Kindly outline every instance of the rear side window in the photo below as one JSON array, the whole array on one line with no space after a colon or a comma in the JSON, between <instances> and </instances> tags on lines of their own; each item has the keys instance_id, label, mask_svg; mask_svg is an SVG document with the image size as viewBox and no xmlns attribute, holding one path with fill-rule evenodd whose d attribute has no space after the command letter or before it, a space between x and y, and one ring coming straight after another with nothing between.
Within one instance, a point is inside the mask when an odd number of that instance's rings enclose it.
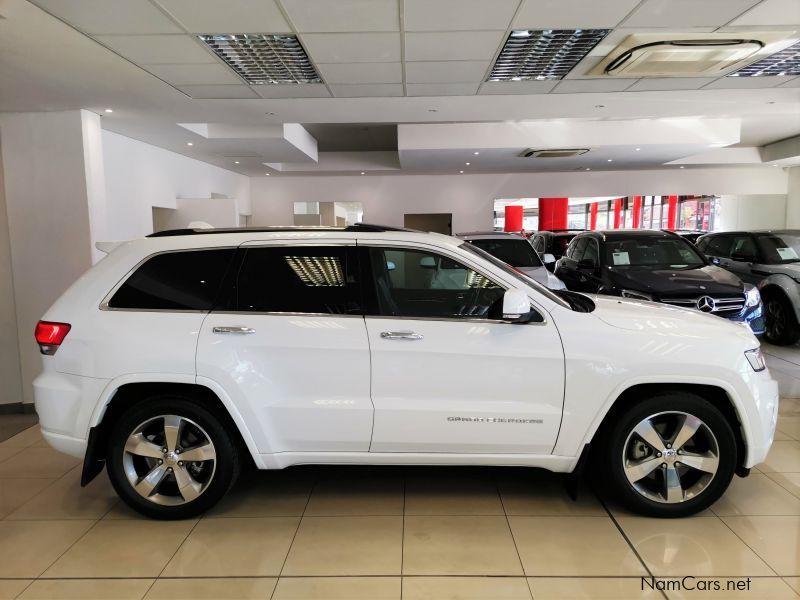
<instances>
[{"instance_id":1,"label":"rear side window","mask_svg":"<svg viewBox=\"0 0 800 600\"><path fill-rule=\"evenodd\" d=\"M108 303L108 307L125 309L194 310L207 311L211 309L228 267L235 253L235 249L214 249L163 253L153 256L136 269L133 273L114 294Z\"/></svg>"},{"instance_id":2,"label":"rear side window","mask_svg":"<svg viewBox=\"0 0 800 600\"><path fill-rule=\"evenodd\" d=\"M566 256L571 259L577 262L582 259L588 242L588 238L576 238L570 244L566 251Z\"/></svg>"},{"instance_id":3,"label":"rear side window","mask_svg":"<svg viewBox=\"0 0 800 600\"><path fill-rule=\"evenodd\" d=\"M532 245L527 240L514 238L507 239L478 239L472 240L469 242L502 261L512 266L519 267L541 267L542 263Z\"/></svg>"},{"instance_id":4,"label":"rear side window","mask_svg":"<svg viewBox=\"0 0 800 600\"><path fill-rule=\"evenodd\" d=\"M703 252L708 255L719 257L729 257L731 252L733 239L728 236L716 236L712 238L703 240L704 244Z\"/></svg>"}]
</instances>

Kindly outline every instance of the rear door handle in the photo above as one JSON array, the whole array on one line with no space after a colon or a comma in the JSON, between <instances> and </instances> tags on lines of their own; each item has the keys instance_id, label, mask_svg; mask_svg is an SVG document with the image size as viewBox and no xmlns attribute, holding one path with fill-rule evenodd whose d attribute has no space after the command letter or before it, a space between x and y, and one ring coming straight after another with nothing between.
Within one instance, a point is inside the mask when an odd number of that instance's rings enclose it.
<instances>
[{"instance_id":1,"label":"rear door handle","mask_svg":"<svg viewBox=\"0 0 800 600\"><path fill-rule=\"evenodd\" d=\"M250 328L245 326L221 326L217 327L213 327L212 331L216 334L237 334L242 335L255 333L255 329Z\"/></svg>"},{"instance_id":2,"label":"rear door handle","mask_svg":"<svg viewBox=\"0 0 800 600\"><path fill-rule=\"evenodd\" d=\"M409 331L389 331L385 332L381 332L380 336L384 339L397 340L421 340L425 337L423 335L415 332Z\"/></svg>"}]
</instances>

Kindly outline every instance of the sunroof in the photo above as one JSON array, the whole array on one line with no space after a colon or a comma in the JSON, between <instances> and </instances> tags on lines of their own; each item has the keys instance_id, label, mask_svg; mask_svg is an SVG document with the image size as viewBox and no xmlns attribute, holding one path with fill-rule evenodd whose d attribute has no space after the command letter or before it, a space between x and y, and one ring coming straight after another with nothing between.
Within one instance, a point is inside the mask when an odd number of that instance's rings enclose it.
<instances>
[{"instance_id":1,"label":"sunroof","mask_svg":"<svg viewBox=\"0 0 800 600\"><path fill-rule=\"evenodd\" d=\"M800 41L793 45L742 68L733 73L729 74L728 77L750 77L773 76L789 76L800 75Z\"/></svg>"},{"instance_id":2,"label":"sunroof","mask_svg":"<svg viewBox=\"0 0 800 600\"><path fill-rule=\"evenodd\" d=\"M555 80L563 78L609 33L611 29L573 29L571 30L515 30L511 32L492 69L487 81Z\"/></svg>"},{"instance_id":3,"label":"sunroof","mask_svg":"<svg viewBox=\"0 0 800 600\"><path fill-rule=\"evenodd\" d=\"M249 84L259 85L266 84L296 84L321 82L321 78L296 36L276 34L202 34L197 37Z\"/></svg>"}]
</instances>

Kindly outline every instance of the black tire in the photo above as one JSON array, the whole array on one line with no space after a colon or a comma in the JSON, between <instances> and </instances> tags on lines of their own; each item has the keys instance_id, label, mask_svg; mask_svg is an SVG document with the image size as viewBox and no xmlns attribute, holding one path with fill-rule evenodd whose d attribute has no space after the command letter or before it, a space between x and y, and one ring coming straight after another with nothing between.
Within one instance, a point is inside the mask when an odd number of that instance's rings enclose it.
<instances>
[{"instance_id":1,"label":"black tire","mask_svg":"<svg viewBox=\"0 0 800 600\"><path fill-rule=\"evenodd\" d=\"M789 300L783 293L772 291L764 297L765 327L765 339L774 345L791 345L800 340L800 326L795 315L794 308Z\"/></svg>"},{"instance_id":2,"label":"black tire","mask_svg":"<svg viewBox=\"0 0 800 600\"><path fill-rule=\"evenodd\" d=\"M123 501L136 511L150 518L169 520L195 517L211 508L229 491L238 477L241 466L241 459L236 440L239 432L233 431L225 415L219 415L188 398L172 395L152 397L133 406L119 416L109 432L106 463L112 485ZM181 505L165 505L147 499L135 490L126 471L125 447L129 437L142 424L163 415L175 415L190 422L190 427L198 426L212 444L215 454L214 460L206 463L192 463L187 469L194 465L209 469L203 490L198 496L190 501L185 501L180 496ZM160 486L175 486L177 482L174 475L168 474ZM129 468L133 464L130 455L127 464ZM137 461L152 459L136 457Z\"/></svg>"},{"instance_id":3,"label":"black tire","mask_svg":"<svg viewBox=\"0 0 800 600\"><path fill-rule=\"evenodd\" d=\"M735 436L727 419L718 409L701 397L691 393L681 392L668 392L653 396L637 403L623 413L618 415L603 441L602 455L604 464L594 467L601 470L594 474L602 478L610 475L607 480L609 490L621 503L632 511L646 516L672 518L689 516L710 507L727 489L734 474L737 463L737 446ZM701 420L714 436L718 451L718 463L716 471L711 478L697 494L687 499L673 503L654 500L640 493L629 481L625 471L625 464L628 440L636 426L649 417L664 413L685 413ZM665 483L663 462L658 458L659 468L652 472L652 484L657 491ZM686 478L691 481L693 477L708 477L702 471L693 472L682 465ZM643 479L644 485L651 485L651 480ZM672 456L671 460L680 460L681 456ZM656 419L670 419L669 414ZM701 428L700 433L705 436L707 432Z\"/></svg>"}]
</instances>

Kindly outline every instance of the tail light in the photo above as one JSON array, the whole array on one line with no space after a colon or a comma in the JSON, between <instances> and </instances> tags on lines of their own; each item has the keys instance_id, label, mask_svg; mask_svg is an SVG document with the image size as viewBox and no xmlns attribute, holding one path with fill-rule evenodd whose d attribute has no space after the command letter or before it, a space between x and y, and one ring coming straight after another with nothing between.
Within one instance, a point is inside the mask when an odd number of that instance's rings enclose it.
<instances>
[{"instance_id":1,"label":"tail light","mask_svg":"<svg viewBox=\"0 0 800 600\"><path fill-rule=\"evenodd\" d=\"M41 354L48 355L54 355L61 344L67 335L71 328L71 324L45 321L39 321L36 326L35 333L35 339L39 345Z\"/></svg>"}]
</instances>

